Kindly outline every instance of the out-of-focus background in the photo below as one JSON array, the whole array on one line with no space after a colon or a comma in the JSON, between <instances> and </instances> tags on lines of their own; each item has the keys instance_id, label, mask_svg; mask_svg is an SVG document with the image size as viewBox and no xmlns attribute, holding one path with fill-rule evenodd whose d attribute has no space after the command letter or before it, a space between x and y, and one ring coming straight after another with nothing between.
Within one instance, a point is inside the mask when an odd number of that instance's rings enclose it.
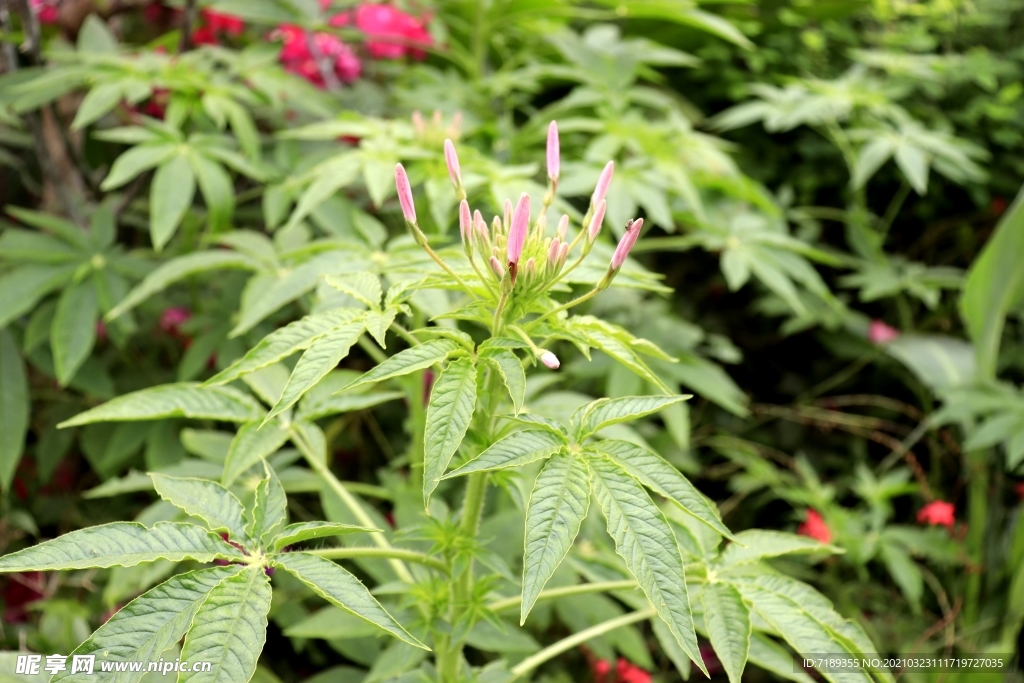
<instances>
[{"instance_id":1,"label":"out-of-focus background","mask_svg":"<svg viewBox=\"0 0 1024 683\"><path fill-rule=\"evenodd\" d=\"M339 243L401 268L394 240L405 233L392 182L395 162L411 164L422 228L440 243L458 240L456 209L440 147L446 137L458 145L467 189L488 218L523 188L543 192L545 135L550 120L560 127L564 209L579 218L605 161L616 161L603 240L613 243L630 217L645 217L645 232L633 256L662 279L659 293L614 288L589 303L589 310L655 342L680 361L655 365L663 382L696 396L642 436L716 501L730 529L775 528L812 537L845 551L827 558L781 558L775 566L823 591L843 615L857 620L884 653L1015 653L1024 623L1024 325L1024 210L1014 203L1024 178L1024 5L1012 0L435 0L359 3L325 0L150 1L146 0L0 0L0 554L104 520L160 519L145 470L207 476L201 466L223 460L231 435L185 419L55 428L62 420L105 400L146 386L208 379L275 328L316 308L323 274L335 270ZM142 568L0 577L3 650L69 653L117 608L173 571L161 562ZM275 603L259 676L288 683L391 680L373 668L381 645L326 635L300 602ZM402 468L406 408L386 395L355 405L327 429L336 472L371 499ZM543 681L677 682L683 675L650 632L632 626L577 648ZM549 402L644 393L644 381L598 352L589 362L566 343L561 371L545 379ZM581 629L624 611L610 598L586 596L545 611L540 630L556 634ZM497 516L483 527L517 563L522 534ZM316 487L288 489L311 519L324 515ZM781 680L786 674L749 667L744 681ZM713 680L726 680L711 648L704 645ZM344 367L364 370L370 359L357 349ZM942 674L911 673L904 680L939 683ZM944 683L978 679L954 673Z\"/></svg>"}]
</instances>

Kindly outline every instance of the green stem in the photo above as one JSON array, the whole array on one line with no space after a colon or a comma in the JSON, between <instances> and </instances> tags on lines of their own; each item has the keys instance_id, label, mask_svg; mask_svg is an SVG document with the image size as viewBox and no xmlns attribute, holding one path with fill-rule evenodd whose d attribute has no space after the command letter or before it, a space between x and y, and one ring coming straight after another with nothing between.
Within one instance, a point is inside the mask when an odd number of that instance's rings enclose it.
<instances>
[{"instance_id":1,"label":"green stem","mask_svg":"<svg viewBox=\"0 0 1024 683\"><path fill-rule=\"evenodd\" d=\"M453 278L457 281L460 286L474 299L480 298L476 294L456 272L443 261L440 257L425 241L422 246L431 258L444 270Z\"/></svg>"},{"instance_id":2,"label":"green stem","mask_svg":"<svg viewBox=\"0 0 1024 683\"><path fill-rule=\"evenodd\" d=\"M909 194L911 188L908 182L904 180L890 202L885 214L877 227L878 232L886 236L890 228L904 202Z\"/></svg>"},{"instance_id":3,"label":"green stem","mask_svg":"<svg viewBox=\"0 0 1024 683\"><path fill-rule=\"evenodd\" d=\"M377 346L364 335L358 339L358 344L378 365L388 359L388 356Z\"/></svg>"},{"instance_id":4,"label":"green stem","mask_svg":"<svg viewBox=\"0 0 1024 683\"><path fill-rule=\"evenodd\" d=\"M328 559L384 558L407 561L425 565L442 572L447 573L448 569L447 565L441 561L415 551L393 548L371 547L349 547L347 548L326 548L303 551Z\"/></svg>"},{"instance_id":5,"label":"green stem","mask_svg":"<svg viewBox=\"0 0 1024 683\"><path fill-rule=\"evenodd\" d=\"M589 583L575 585L545 590L538 594L536 602L574 595L630 589L634 588L638 585L635 580L624 580L620 581L612 581ZM487 608L497 612L513 608L522 604L522 595L517 595L490 603Z\"/></svg>"},{"instance_id":6,"label":"green stem","mask_svg":"<svg viewBox=\"0 0 1024 683\"><path fill-rule=\"evenodd\" d=\"M418 346L421 342L417 337L403 326L396 322L392 322L391 328L412 346Z\"/></svg>"},{"instance_id":7,"label":"green stem","mask_svg":"<svg viewBox=\"0 0 1024 683\"><path fill-rule=\"evenodd\" d=\"M656 616L655 608L651 607L646 609L630 613L598 624L559 641L529 657L511 669L511 673L516 678L523 676L549 660L591 639L616 629Z\"/></svg>"},{"instance_id":8,"label":"green stem","mask_svg":"<svg viewBox=\"0 0 1024 683\"><path fill-rule=\"evenodd\" d=\"M968 504L968 525L969 533L966 540L967 552L974 566L968 575L965 589L963 615L964 626L971 626L976 622L980 595L988 514L989 478L988 460L989 450L983 449L967 453L967 464L969 473Z\"/></svg>"},{"instance_id":9,"label":"green stem","mask_svg":"<svg viewBox=\"0 0 1024 683\"><path fill-rule=\"evenodd\" d=\"M543 314L529 323L531 326L553 315L578 305L597 295L602 290L595 288L584 294Z\"/></svg>"}]
</instances>

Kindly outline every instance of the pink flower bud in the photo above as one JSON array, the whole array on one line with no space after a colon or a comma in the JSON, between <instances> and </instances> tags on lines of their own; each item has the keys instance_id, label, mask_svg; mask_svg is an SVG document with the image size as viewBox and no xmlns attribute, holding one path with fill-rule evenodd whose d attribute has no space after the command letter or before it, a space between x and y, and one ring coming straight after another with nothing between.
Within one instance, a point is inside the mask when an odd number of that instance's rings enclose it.
<instances>
[{"instance_id":1,"label":"pink flower bud","mask_svg":"<svg viewBox=\"0 0 1024 683\"><path fill-rule=\"evenodd\" d=\"M412 123L417 136L422 137L425 133L425 122L420 111L417 110L412 113Z\"/></svg>"},{"instance_id":2,"label":"pink flower bud","mask_svg":"<svg viewBox=\"0 0 1024 683\"><path fill-rule=\"evenodd\" d=\"M480 210L474 211L473 223L476 231L480 237L485 238L489 237L487 225L483 218Z\"/></svg>"},{"instance_id":3,"label":"pink flower bud","mask_svg":"<svg viewBox=\"0 0 1024 683\"><path fill-rule=\"evenodd\" d=\"M548 252L548 265L552 270L557 267L561 246L561 241L556 237L551 243Z\"/></svg>"},{"instance_id":4,"label":"pink flower bud","mask_svg":"<svg viewBox=\"0 0 1024 683\"><path fill-rule=\"evenodd\" d=\"M596 207L597 204L604 200L610 185L614 171L614 161L609 161L604 168L600 175L594 192L592 196L591 204Z\"/></svg>"},{"instance_id":5,"label":"pink flower bud","mask_svg":"<svg viewBox=\"0 0 1024 683\"><path fill-rule=\"evenodd\" d=\"M560 247L559 260L559 267L563 266L567 258L570 247L570 243L563 242Z\"/></svg>"},{"instance_id":6,"label":"pink flower bud","mask_svg":"<svg viewBox=\"0 0 1024 683\"><path fill-rule=\"evenodd\" d=\"M459 221L461 238L464 244L471 244L473 238L472 231L472 219L470 210L467 200L461 200L459 208Z\"/></svg>"},{"instance_id":7,"label":"pink flower bud","mask_svg":"<svg viewBox=\"0 0 1024 683\"><path fill-rule=\"evenodd\" d=\"M636 242L643 225L643 217L629 223L613 255L611 262L611 271L618 271L622 266L625 260Z\"/></svg>"},{"instance_id":8,"label":"pink flower bud","mask_svg":"<svg viewBox=\"0 0 1024 683\"><path fill-rule=\"evenodd\" d=\"M492 255L489 260L489 264L492 270L499 280L503 278L504 272L502 266L500 262L496 257Z\"/></svg>"},{"instance_id":9,"label":"pink flower bud","mask_svg":"<svg viewBox=\"0 0 1024 683\"><path fill-rule=\"evenodd\" d=\"M552 370L557 370L560 366L560 362L556 355L549 351L544 351L541 355L540 360L546 367Z\"/></svg>"},{"instance_id":10,"label":"pink flower bud","mask_svg":"<svg viewBox=\"0 0 1024 683\"><path fill-rule=\"evenodd\" d=\"M532 278L536 275L537 271L536 263L533 257L527 259L524 269L525 273L528 278Z\"/></svg>"},{"instance_id":11,"label":"pink flower bud","mask_svg":"<svg viewBox=\"0 0 1024 683\"><path fill-rule=\"evenodd\" d=\"M396 187L400 204L406 221L413 224L416 224L416 216L411 187L407 173L402 164L398 163L395 169L395 177Z\"/></svg>"},{"instance_id":12,"label":"pink flower bud","mask_svg":"<svg viewBox=\"0 0 1024 683\"><path fill-rule=\"evenodd\" d=\"M874 344L885 344L894 340L900 335L900 331L879 320L874 320L869 324L868 335L869 341Z\"/></svg>"},{"instance_id":13,"label":"pink flower bud","mask_svg":"<svg viewBox=\"0 0 1024 683\"><path fill-rule=\"evenodd\" d=\"M450 139L446 139L444 143L444 154L448 172L454 186L458 189L462 187L461 172L458 158L453 144Z\"/></svg>"},{"instance_id":14,"label":"pink flower bud","mask_svg":"<svg viewBox=\"0 0 1024 683\"><path fill-rule=\"evenodd\" d=\"M560 150L557 122L553 121L549 124L547 140L547 165L548 177L553 183L557 183L560 170Z\"/></svg>"},{"instance_id":15,"label":"pink flower bud","mask_svg":"<svg viewBox=\"0 0 1024 683\"><path fill-rule=\"evenodd\" d=\"M563 214L558 223L556 233L558 239L564 242L567 231L569 223L569 218L567 215Z\"/></svg>"},{"instance_id":16,"label":"pink flower bud","mask_svg":"<svg viewBox=\"0 0 1024 683\"><path fill-rule=\"evenodd\" d=\"M599 234L602 226L606 211L606 201L602 199L596 206L593 217L588 228L588 233L587 238L590 243L594 242Z\"/></svg>"},{"instance_id":17,"label":"pink flower bud","mask_svg":"<svg viewBox=\"0 0 1024 683\"><path fill-rule=\"evenodd\" d=\"M530 222L530 200L527 194L523 193L519 199L512 216L507 245L507 261L512 264L518 263L524 247Z\"/></svg>"},{"instance_id":18,"label":"pink flower bud","mask_svg":"<svg viewBox=\"0 0 1024 683\"><path fill-rule=\"evenodd\" d=\"M509 230L511 225L512 216L513 210L513 206L510 200L506 199L504 206L504 214L503 225L505 230Z\"/></svg>"}]
</instances>

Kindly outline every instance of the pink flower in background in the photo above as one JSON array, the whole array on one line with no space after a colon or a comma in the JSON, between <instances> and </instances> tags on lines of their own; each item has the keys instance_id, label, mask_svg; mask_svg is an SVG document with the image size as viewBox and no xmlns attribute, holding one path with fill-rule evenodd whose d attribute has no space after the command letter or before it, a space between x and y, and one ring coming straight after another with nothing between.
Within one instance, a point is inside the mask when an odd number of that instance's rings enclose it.
<instances>
[{"instance_id":1,"label":"pink flower in background","mask_svg":"<svg viewBox=\"0 0 1024 683\"><path fill-rule=\"evenodd\" d=\"M900 335L900 331L879 320L872 320L868 329L868 338L871 343L876 344L885 344L894 340Z\"/></svg>"},{"instance_id":2,"label":"pink flower in background","mask_svg":"<svg viewBox=\"0 0 1024 683\"><path fill-rule=\"evenodd\" d=\"M202 9L202 15L206 26L216 33L223 33L231 36L236 37L242 34L245 28L245 24L242 18L235 15L213 11L208 9Z\"/></svg>"},{"instance_id":3,"label":"pink flower in background","mask_svg":"<svg viewBox=\"0 0 1024 683\"><path fill-rule=\"evenodd\" d=\"M164 310L161 315L159 324L161 329L175 336L180 335L180 325L191 318L191 313L188 308L180 307L171 307Z\"/></svg>"},{"instance_id":4,"label":"pink flower in background","mask_svg":"<svg viewBox=\"0 0 1024 683\"><path fill-rule=\"evenodd\" d=\"M407 14L388 4L365 3L358 6L354 12L354 25L370 37L378 40L368 40L365 44L370 55L379 59L398 59L408 55L421 60L425 55L424 51L409 44L416 43L426 46L432 44L432 39L425 27L425 21ZM344 23L335 23L332 19L332 25L344 25ZM346 19L347 15L337 15Z\"/></svg>"},{"instance_id":5,"label":"pink flower in background","mask_svg":"<svg viewBox=\"0 0 1024 683\"><path fill-rule=\"evenodd\" d=\"M334 36L324 33L310 33L297 26L287 24L283 24L270 34L271 39L282 39L282 46L279 57L285 69L302 77L321 88L326 86L323 70L317 63L312 47L316 49L339 81L348 83L358 79L362 71L362 65L352 48Z\"/></svg>"},{"instance_id":6,"label":"pink flower in background","mask_svg":"<svg viewBox=\"0 0 1024 683\"><path fill-rule=\"evenodd\" d=\"M622 658L619 658L616 669L618 683L650 683L651 679L650 674L646 671Z\"/></svg>"},{"instance_id":7,"label":"pink flower in background","mask_svg":"<svg viewBox=\"0 0 1024 683\"><path fill-rule=\"evenodd\" d=\"M37 17L38 21L42 24L53 24L58 22L59 18L59 12L56 0L29 0L29 6L31 10Z\"/></svg>"},{"instance_id":8,"label":"pink flower in background","mask_svg":"<svg viewBox=\"0 0 1024 683\"><path fill-rule=\"evenodd\" d=\"M806 536L827 544L832 540L832 533L822 517L816 510L809 508L806 512L806 517L804 522L799 525L797 532L800 535Z\"/></svg>"},{"instance_id":9,"label":"pink flower in background","mask_svg":"<svg viewBox=\"0 0 1024 683\"><path fill-rule=\"evenodd\" d=\"M939 525L953 528L955 521L955 506L951 503L943 501L933 501L924 506L918 513L917 518L918 523L930 525Z\"/></svg>"}]
</instances>

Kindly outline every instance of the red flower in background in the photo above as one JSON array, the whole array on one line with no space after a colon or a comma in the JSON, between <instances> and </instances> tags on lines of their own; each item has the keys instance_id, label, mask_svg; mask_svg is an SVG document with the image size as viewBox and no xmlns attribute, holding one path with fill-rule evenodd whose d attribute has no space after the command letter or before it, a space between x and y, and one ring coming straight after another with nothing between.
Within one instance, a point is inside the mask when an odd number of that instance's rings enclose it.
<instances>
[{"instance_id":1,"label":"red flower in background","mask_svg":"<svg viewBox=\"0 0 1024 683\"><path fill-rule=\"evenodd\" d=\"M188 308L180 307L171 307L164 310L161 315L159 323L161 329L173 336L180 336L181 333L180 326L185 322L191 318L191 313Z\"/></svg>"},{"instance_id":2,"label":"red flower in background","mask_svg":"<svg viewBox=\"0 0 1024 683\"><path fill-rule=\"evenodd\" d=\"M207 9L201 10L202 24L192 32L192 42L197 45L218 45L220 36L225 34L234 37L241 35L245 27L244 21L239 17L229 14L217 12Z\"/></svg>"},{"instance_id":3,"label":"red flower in background","mask_svg":"<svg viewBox=\"0 0 1024 683\"><path fill-rule=\"evenodd\" d=\"M797 534L813 538L823 543L829 543L832 538L832 533L822 517L816 510L808 508L806 512L806 517L804 522L800 524L797 530Z\"/></svg>"},{"instance_id":4,"label":"red flower in background","mask_svg":"<svg viewBox=\"0 0 1024 683\"><path fill-rule=\"evenodd\" d=\"M990 205L990 209L995 216L1001 216L1006 210L1008 206L1008 202L1004 197L996 196L992 198Z\"/></svg>"},{"instance_id":5,"label":"red flower in background","mask_svg":"<svg viewBox=\"0 0 1024 683\"><path fill-rule=\"evenodd\" d=\"M918 523L930 525L939 525L953 528L955 521L955 507L952 503L941 501L934 501L924 506L918 513L917 518Z\"/></svg>"},{"instance_id":6,"label":"red flower in background","mask_svg":"<svg viewBox=\"0 0 1024 683\"><path fill-rule=\"evenodd\" d=\"M1024 481L1014 483L1014 489L1019 498L1024 502Z\"/></svg>"},{"instance_id":7,"label":"red flower in background","mask_svg":"<svg viewBox=\"0 0 1024 683\"><path fill-rule=\"evenodd\" d=\"M325 63L324 69L328 69L340 81L346 83L356 80L361 75L362 65L352 48L330 34L322 33L310 33L297 26L284 24L271 33L271 39L282 39L280 59L286 70L301 76L315 85L322 88L326 86L323 69L317 63L313 48L317 50Z\"/></svg>"},{"instance_id":8,"label":"red flower in background","mask_svg":"<svg viewBox=\"0 0 1024 683\"><path fill-rule=\"evenodd\" d=\"M900 335L900 331L879 320L874 320L869 324L868 335L869 341L874 344L884 344L894 340Z\"/></svg>"},{"instance_id":9,"label":"red flower in background","mask_svg":"<svg viewBox=\"0 0 1024 683\"><path fill-rule=\"evenodd\" d=\"M59 11L54 0L29 0L29 6L31 10L36 16L38 20L41 24L53 24L58 22L59 18Z\"/></svg>"},{"instance_id":10,"label":"red flower in background","mask_svg":"<svg viewBox=\"0 0 1024 683\"><path fill-rule=\"evenodd\" d=\"M591 666L595 681L599 683L650 683L651 677L648 672L620 657L617 661L613 677L609 678L612 671L611 665L609 661L601 659L594 660Z\"/></svg>"},{"instance_id":11,"label":"red flower in background","mask_svg":"<svg viewBox=\"0 0 1024 683\"><path fill-rule=\"evenodd\" d=\"M3 614L3 621L9 623L22 623L27 621L27 605L45 597L45 578L42 572L11 573L6 578L5 584L1 593L5 606Z\"/></svg>"},{"instance_id":12,"label":"red flower in background","mask_svg":"<svg viewBox=\"0 0 1024 683\"><path fill-rule=\"evenodd\" d=\"M354 12L354 25L369 37L378 39L366 41L366 47L371 56L380 59L399 59L407 55L421 60L426 52L410 44L432 45L432 39L425 27L425 21L407 14L388 4L366 3L358 6ZM331 24L336 26L347 25L348 21L347 15L338 15L331 20Z\"/></svg>"}]
</instances>

